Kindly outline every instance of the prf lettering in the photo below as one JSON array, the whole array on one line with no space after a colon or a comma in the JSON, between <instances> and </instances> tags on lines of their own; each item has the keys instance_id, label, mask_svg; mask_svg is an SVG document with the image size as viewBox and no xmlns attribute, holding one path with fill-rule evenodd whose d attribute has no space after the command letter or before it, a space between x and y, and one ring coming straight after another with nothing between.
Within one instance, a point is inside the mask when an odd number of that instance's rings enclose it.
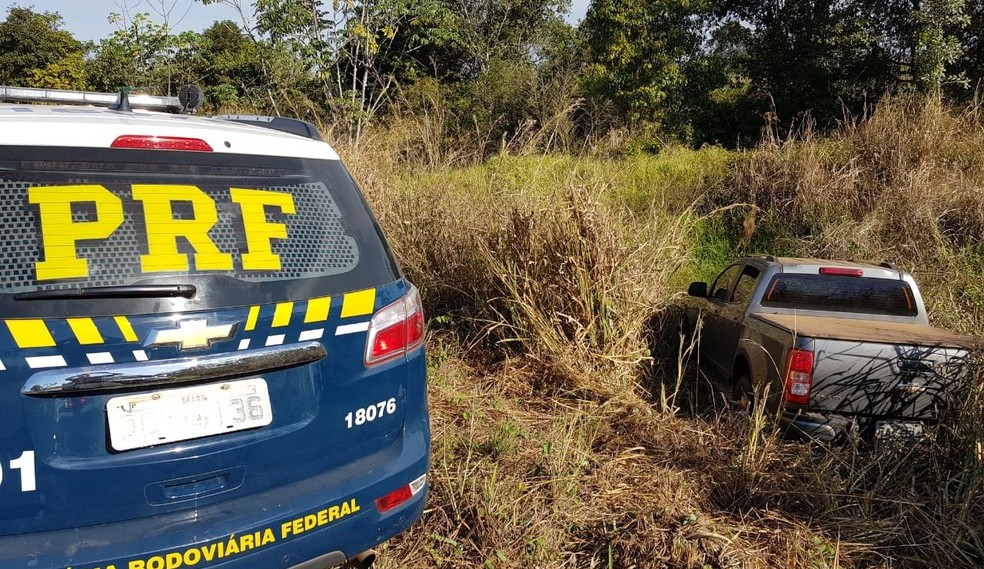
<instances>
[{"instance_id":1,"label":"prf lettering","mask_svg":"<svg viewBox=\"0 0 984 569\"><path fill-rule=\"evenodd\" d=\"M180 272L189 270L189 256L178 251L179 238L183 238L194 251L194 261L197 271L229 271L233 269L233 257L231 253L220 251L208 234L218 220L216 203L197 186L134 184L132 188L133 201L141 205L144 214L147 253L140 255L141 271L145 273ZM44 260L36 264L36 281L85 278L89 276L88 261L77 255L79 241L106 240L124 223L124 201L101 185L73 185L29 188L28 201L39 208ZM283 214L292 215L296 213L292 196L286 193L252 189L230 188L230 200L240 208L247 249L242 255L242 269L248 271L277 271L281 269L280 257L272 251L272 240L288 238L286 224L267 221L267 208L276 208ZM95 206L95 219L90 221L75 221L72 214L74 205ZM191 206L191 215L183 219L175 219L175 203Z\"/></svg>"}]
</instances>

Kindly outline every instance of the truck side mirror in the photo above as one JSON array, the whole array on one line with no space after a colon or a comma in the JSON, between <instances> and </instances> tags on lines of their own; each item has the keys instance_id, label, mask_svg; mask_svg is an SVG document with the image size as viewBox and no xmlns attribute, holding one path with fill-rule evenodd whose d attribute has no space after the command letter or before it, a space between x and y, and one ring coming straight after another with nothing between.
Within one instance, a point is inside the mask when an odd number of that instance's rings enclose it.
<instances>
[{"instance_id":1,"label":"truck side mirror","mask_svg":"<svg viewBox=\"0 0 984 569\"><path fill-rule=\"evenodd\" d=\"M693 282L689 285L688 292L689 296L697 297L706 298L708 293L707 290L707 286L708 286L706 282Z\"/></svg>"}]
</instances>

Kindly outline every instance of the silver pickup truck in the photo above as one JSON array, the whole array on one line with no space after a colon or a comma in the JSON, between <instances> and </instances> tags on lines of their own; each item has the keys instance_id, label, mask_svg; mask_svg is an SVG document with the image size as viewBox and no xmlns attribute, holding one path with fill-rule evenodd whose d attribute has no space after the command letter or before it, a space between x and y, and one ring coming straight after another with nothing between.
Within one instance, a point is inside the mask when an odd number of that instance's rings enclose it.
<instances>
[{"instance_id":1,"label":"silver pickup truck","mask_svg":"<svg viewBox=\"0 0 984 569\"><path fill-rule=\"evenodd\" d=\"M855 436L868 440L899 434L916 435L940 416L956 383L970 379L972 350L979 345L979 340L929 326L923 299L912 276L887 263L876 265L848 262L764 256L743 258L726 268L709 287L705 282L691 283L684 319L685 330L692 331L699 325L699 364L725 380L734 395L762 394L769 385L768 407L777 412L786 431L826 441L836 441Z\"/></svg>"}]
</instances>

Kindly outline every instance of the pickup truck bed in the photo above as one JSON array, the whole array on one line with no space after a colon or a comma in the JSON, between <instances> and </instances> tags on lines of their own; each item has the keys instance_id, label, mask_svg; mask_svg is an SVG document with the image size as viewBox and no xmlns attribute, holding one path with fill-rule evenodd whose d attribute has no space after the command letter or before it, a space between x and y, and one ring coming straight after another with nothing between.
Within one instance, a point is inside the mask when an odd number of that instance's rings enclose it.
<instances>
[{"instance_id":1,"label":"pickup truck bed","mask_svg":"<svg viewBox=\"0 0 984 569\"><path fill-rule=\"evenodd\" d=\"M788 412L790 422L830 423L829 414L835 414L834 423L841 417L869 418L875 421L892 418L932 420L947 406L947 392L967 372L966 359L976 340L939 329L927 324L789 314L754 314L750 317L762 321L790 335L787 346L797 345L796 337L814 353L814 376L809 404ZM828 415L822 419L817 413Z\"/></svg>"},{"instance_id":2,"label":"pickup truck bed","mask_svg":"<svg viewBox=\"0 0 984 569\"><path fill-rule=\"evenodd\" d=\"M789 314L759 314L749 315L798 336L848 341L914 345L930 347L945 347L971 349L981 348L982 339L960 335L926 324L855 319Z\"/></svg>"}]
</instances>

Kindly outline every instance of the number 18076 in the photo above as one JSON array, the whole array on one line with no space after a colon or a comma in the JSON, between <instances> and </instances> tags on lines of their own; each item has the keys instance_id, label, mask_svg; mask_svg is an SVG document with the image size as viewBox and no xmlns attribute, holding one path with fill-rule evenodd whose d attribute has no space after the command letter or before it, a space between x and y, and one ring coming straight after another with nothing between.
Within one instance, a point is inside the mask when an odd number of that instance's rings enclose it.
<instances>
[{"instance_id":1,"label":"number 18076","mask_svg":"<svg viewBox=\"0 0 984 569\"><path fill-rule=\"evenodd\" d=\"M346 425L348 429L366 424L384 416L395 413L397 406L396 398L389 399L348 413L345 417Z\"/></svg>"}]
</instances>

